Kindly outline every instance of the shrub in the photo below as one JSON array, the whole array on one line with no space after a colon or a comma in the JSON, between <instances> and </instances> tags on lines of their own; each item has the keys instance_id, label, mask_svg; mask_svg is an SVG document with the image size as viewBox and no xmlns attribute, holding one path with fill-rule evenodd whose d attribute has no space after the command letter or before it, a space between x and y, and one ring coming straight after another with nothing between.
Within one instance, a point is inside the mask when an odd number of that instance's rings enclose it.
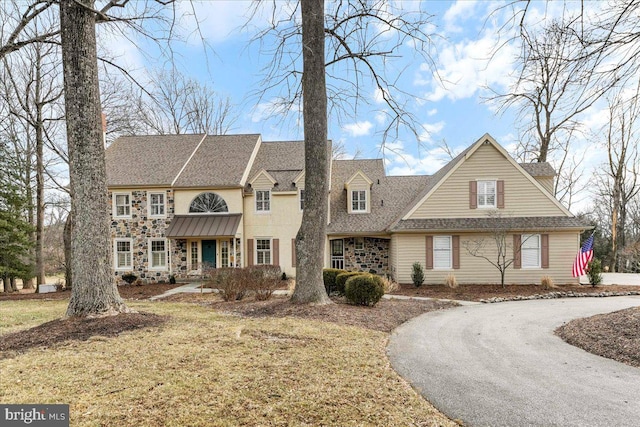
<instances>
[{"instance_id":1,"label":"shrub","mask_svg":"<svg viewBox=\"0 0 640 427\"><path fill-rule=\"evenodd\" d=\"M454 289L458 287L457 279L453 273L449 273L445 279L445 285L449 288Z\"/></svg>"},{"instance_id":2,"label":"shrub","mask_svg":"<svg viewBox=\"0 0 640 427\"><path fill-rule=\"evenodd\" d=\"M357 272L353 271L349 272L345 271L338 274L335 279L335 291L342 295L345 294L345 285L347 280L351 277L358 275L365 274L369 273Z\"/></svg>"},{"instance_id":3,"label":"shrub","mask_svg":"<svg viewBox=\"0 0 640 427\"><path fill-rule=\"evenodd\" d=\"M541 287L546 290L552 289L556 288L556 284L555 286L553 279L550 276L546 275L541 278Z\"/></svg>"},{"instance_id":4,"label":"shrub","mask_svg":"<svg viewBox=\"0 0 640 427\"><path fill-rule=\"evenodd\" d=\"M382 281L384 293L387 294L396 291L399 287L398 283L393 280L390 276L386 275L380 277L381 281Z\"/></svg>"},{"instance_id":5,"label":"shrub","mask_svg":"<svg viewBox=\"0 0 640 427\"><path fill-rule=\"evenodd\" d=\"M244 269L236 268L226 267L217 269L209 268L204 272L209 281L208 286L214 289L218 289L224 301L232 301L241 300L247 293L249 282L246 277L247 275Z\"/></svg>"},{"instance_id":6,"label":"shrub","mask_svg":"<svg viewBox=\"0 0 640 427\"><path fill-rule=\"evenodd\" d=\"M414 262L412 266L412 272L411 276L413 284L417 287L420 287L424 282L424 272L422 266L419 262Z\"/></svg>"},{"instance_id":7,"label":"shrub","mask_svg":"<svg viewBox=\"0 0 640 427\"><path fill-rule=\"evenodd\" d=\"M134 282L136 281L137 277L135 274L131 273L126 273L121 276L121 277L126 283L130 285Z\"/></svg>"},{"instance_id":8,"label":"shrub","mask_svg":"<svg viewBox=\"0 0 640 427\"><path fill-rule=\"evenodd\" d=\"M274 291L282 285L282 275L280 267L275 265L259 265L259 266L246 267L249 283L248 287L254 291L256 300L261 301L268 300L272 295Z\"/></svg>"},{"instance_id":9,"label":"shrub","mask_svg":"<svg viewBox=\"0 0 640 427\"><path fill-rule=\"evenodd\" d=\"M169 283L172 284L176 284L176 279L174 275L170 275L169 278Z\"/></svg>"},{"instance_id":10,"label":"shrub","mask_svg":"<svg viewBox=\"0 0 640 427\"><path fill-rule=\"evenodd\" d=\"M345 272L345 270L337 269L323 269L323 280L326 292L330 294L336 290L336 276L341 273Z\"/></svg>"},{"instance_id":11,"label":"shrub","mask_svg":"<svg viewBox=\"0 0 640 427\"><path fill-rule=\"evenodd\" d=\"M289 280L288 279L286 273L287 272L282 272L281 279L283 281Z\"/></svg>"},{"instance_id":12,"label":"shrub","mask_svg":"<svg viewBox=\"0 0 640 427\"><path fill-rule=\"evenodd\" d=\"M384 294L384 290L381 277L369 274L359 274L351 277L346 281L345 288L345 295L349 303L356 305L373 306L381 299Z\"/></svg>"},{"instance_id":13,"label":"shrub","mask_svg":"<svg viewBox=\"0 0 640 427\"><path fill-rule=\"evenodd\" d=\"M589 262L587 269L587 275L589 279L589 283L594 287L602 283L602 266L600 260L595 258Z\"/></svg>"}]
</instances>

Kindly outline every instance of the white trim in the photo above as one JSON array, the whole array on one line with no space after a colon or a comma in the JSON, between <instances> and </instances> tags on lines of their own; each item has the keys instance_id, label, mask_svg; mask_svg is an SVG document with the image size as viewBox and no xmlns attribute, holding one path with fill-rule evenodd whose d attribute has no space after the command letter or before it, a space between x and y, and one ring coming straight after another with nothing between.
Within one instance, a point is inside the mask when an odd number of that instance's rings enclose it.
<instances>
[{"instance_id":1,"label":"white trim","mask_svg":"<svg viewBox=\"0 0 640 427\"><path fill-rule=\"evenodd\" d=\"M373 181L370 179L368 177L362 170L359 170L351 176L345 183L345 188L346 188L351 185L351 182L359 175L364 178L364 179L370 186L373 185Z\"/></svg>"},{"instance_id":2,"label":"white trim","mask_svg":"<svg viewBox=\"0 0 640 427\"><path fill-rule=\"evenodd\" d=\"M424 196L404 215L400 218L403 220L409 219L425 202L452 174L456 172L459 167L470 157L474 154L476 150L486 142L493 146L527 179L553 202L563 213L569 217L576 217L567 209L534 178L521 167L506 151L496 140L487 133L474 143L467 153L444 175L428 193Z\"/></svg>"},{"instance_id":3,"label":"white trim","mask_svg":"<svg viewBox=\"0 0 640 427\"><path fill-rule=\"evenodd\" d=\"M361 189L355 188L357 189L352 189L348 190L349 192L349 214L358 214L369 213L369 207L370 191L365 189ZM364 198L365 206L364 210L360 209L353 209L353 202L354 204L353 193L356 192L360 192L364 193ZM358 206L361 201L358 197Z\"/></svg>"},{"instance_id":4,"label":"white trim","mask_svg":"<svg viewBox=\"0 0 640 427\"><path fill-rule=\"evenodd\" d=\"M297 194L298 192L298 199L297 197L299 210L301 212L305 211L302 205L305 200L302 196L302 195L305 190L304 188L299 188Z\"/></svg>"},{"instance_id":5,"label":"white trim","mask_svg":"<svg viewBox=\"0 0 640 427\"><path fill-rule=\"evenodd\" d=\"M448 235L433 235L433 270L451 270L453 267L453 255L452 240L452 236ZM448 243L448 254L449 252L448 266L436 266L436 239L447 239ZM445 250L439 250L443 252Z\"/></svg>"},{"instance_id":6,"label":"white trim","mask_svg":"<svg viewBox=\"0 0 640 427\"><path fill-rule=\"evenodd\" d=\"M166 191L147 191L147 212L149 218L166 218L167 208L167 198ZM163 198L163 214L152 214L152 195L158 195L160 194Z\"/></svg>"},{"instance_id":7,"label":"white trim","mask_svg":"<svg viewBox=\"0 0 640 427\"><path fill-rule=\"evenodd\" d=\"M257 140L249 160L246 166L240 181L240 186L244 187L254 163L255 159L256 158L262 143L262 139L261 135L257 135Z\"/></svg>"},{"instance_id":8,"label":"white trim","mask_svg":"<svg viewBox=\"0 0 640 427\"><path fill-rule=\"evenodd\" d=\"M276 183L277 185L277 180L270 174L264 169L261 169L249 182L249 183L253 188L253 183L262 176L265 176L271 183L273 187Z\"/></svg>"},{"instance_id":9,"label":"white trim","mask_svg":"<svg viewBox=\"0 0 640 427\"><path fill-rule=\"evenodd\" d=\"M173 187L178 179L192 159L199 148L206 138L207 134L205 133L202 138L193 151L176 176L171 183L171 187Z\"/></svg>"},{"instance_id":10,"label":"white trim","mask_svg":"<svg viewBox=\"0 0 640 427\"><path fill-rule=\"evenodd\" d=\"M497 209L497 200L498 196L497 185L497 180L489 179L476 179L476 205L478 209ZM490 204L480 204L480 183L486 183L490 182L493 183L493 204L489 205ZM484 194L486 201L486 193L482 193Z\"/></svg>"},{"instance_id":11,"label":"white trim","mask_svg":"<svg viewBox=\"0 0 640 427\"><path fill-rule=\"evenodd\" d=\"M131 271L133 268L133 239L129 238L114 238L113 243L113 251L114 271ZM130 264L122 267L118 265L118 251L117 246L118 242L129 242L129 254Z\"/></svg>"},{"instance_id":12,"label":"white trim","mask_svg":"<svg viewBox=\"0 0 640 427\"><path fill-rule=\"evenodd\" d=\"M168 270L168 266L167 239L163 238L148 238L147 244L148 248L148 262L147 269L150 271L164 271ZM153 266L153 242L163 242L164 250L164 265L158 266Z\"/></svg>"},{"instance_id":13,"label":"white trim","mask_svg":"<svg viewBox=\"0 0 640 427\"><path fill-rule=\"evenodd\" d=\"M132 192L112 192L112 215L114 219L121 219L125 218L129 219L132 218L132 212L133 208L132 203ZM128 207L129 213L125 215L117 215L117 196L128 196Z\"/></svg>"},{"instance_id":14,"label":"white trim","mask_svg":"<svg viewBox=\"0 0 640 427\"><path fill-rule=\"evenodd\" d=\"M520 251L521 269L539 269L543 267L541 267L542 249L542 240L540 234L522 234L521 237ZM525 266L523 252L524 254L524 248L525 242L529 240L534 237L535 237L537 241L537 264L533 265Z\"/></svg>"},{"instance_id":15,"label":"white trim","mask_svg":"<svg viewBox=\"0 0 640 427\"><path fill-rule=\"evenodd\" d=\"M254 210L256 214L269 214L271 211L271 205L272 201L271 194L271 190L254 190ZM268 197L269 209L267 210L263 210L265 209L259 210L258 207L258 192L264 192L268 193ZM264 204L264 200L262 200L263 205Z\"/></svg>"},{"instance_id":16,"label":"white trim","mask_svg":"<svg viewBox=\"0 0 640 427\"><path fill-rule=\"evenodd\" d=\"M254 237L254 265L268 265L273 263L273 238L271 237ZM268 249L269 257L269 263L258 263L258 240L270 241L269 242L269 251Z\"/></svg>"}]
</instances>

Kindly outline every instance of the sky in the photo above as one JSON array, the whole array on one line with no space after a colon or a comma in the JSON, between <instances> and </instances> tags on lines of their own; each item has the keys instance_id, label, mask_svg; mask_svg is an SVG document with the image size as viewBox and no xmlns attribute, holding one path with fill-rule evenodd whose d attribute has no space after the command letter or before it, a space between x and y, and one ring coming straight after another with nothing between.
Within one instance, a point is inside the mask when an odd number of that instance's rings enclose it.
<instances>
[{"instance_id":1,"label":"sky","mask_svg":"<svg viewBox=\"0 0 640 427\"><path fill-rule=\"evenodd\" d=\"M434 16L426 29L434 35L433 43L428 52L434 63L426 62L410 43L405 43L388 65L387 75L397 79L399 86L410 95L403 98L407 110L414 114L421 129L418 140L411 132L403 131L396 137L383 141L381 132L387 123L384 118L385 105L380 102L380 92L364 78L359 87L362 99L356 114L343 117L339 120L331 114L329 118L329 139L344 146L345 158L384 158L388 175L433 174L450 159L442 149L443 140L457 154L488 132L511 153L518 138L516 117L513 111L497 111L496 105L488 101L494 91L506 93L513 82L515 71L515 59L519 51L517 43L509 40L505 25L511 16L510 9L500 8L506 2L470 1L392 1L399 10L410 12L420 7ZM174 45L176 67L185 74L209 84L222 96L228 96L236 108L238 118L231 133L260 133L265 141L303 139L301 119L295 112L285 118L266 114L273 100L286 91L281 87L264 93L260 99L257 95L264 87L264 68L273 62L273 57L269 51L276 43L272 37L262 37L259 42L250 42L266 26L268 13L260 13L245 26L251 2L239 0L216 0L178 3L179 12L198 17L200 31L188 17L180 25L185 41ZM111 48L129 70L149 70L169 67L167 61L154 55L155 47L139 39L135 45L123 39L109 41ZM532 2L527 17L532 22L542 22L561 13L561 2L540 2ZM602 123L602 113L597 111L583 119L595 127ZM276 1L280 9L287 7L285 1ZM587 153L586 164L593 154ZM584 149L578 141L577 150ZM203 48L203 38L209 48Z\"/></svg>"}]
</instances>

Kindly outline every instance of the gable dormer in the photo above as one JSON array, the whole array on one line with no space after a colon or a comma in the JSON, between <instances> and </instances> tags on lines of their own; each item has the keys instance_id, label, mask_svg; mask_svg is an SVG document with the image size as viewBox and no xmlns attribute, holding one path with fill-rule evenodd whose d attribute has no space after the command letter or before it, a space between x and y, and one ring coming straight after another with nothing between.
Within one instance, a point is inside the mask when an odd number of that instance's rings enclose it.
<instances>
[{"instance_id":1,"label":"gable dormer","mask_svg":"<svg viewBox=\"0 0 640 427\"><path fill-rule=\"evenodd\" d=\"M347 192L347 210L349 214L371 213L371 189L373 181L366 176L360 169L345 183L345 188Z\"/></svg>"},{"instance_id":2,"label":"gable dormer","mask_svg":"<svg viewBox=\"0 0 640 427\"><path fill-rule=\"evenodd\" d=\"M271 211L271 193L273 188L278 184L275 178L265 170L261 169L249 183L253 191L255 199L255 209L256 213L267 213Z\"/></svg>"}]
</instances>

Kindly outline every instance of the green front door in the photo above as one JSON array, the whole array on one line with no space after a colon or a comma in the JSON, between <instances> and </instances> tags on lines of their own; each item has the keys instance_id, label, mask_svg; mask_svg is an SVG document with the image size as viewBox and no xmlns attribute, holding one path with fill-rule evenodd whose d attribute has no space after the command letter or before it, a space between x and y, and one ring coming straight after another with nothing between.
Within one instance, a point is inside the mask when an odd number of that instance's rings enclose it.
<instances>
[{"instance_id":1,"label":"green front door","mask_svg":"<svg viewBox=\"0 0 640 427\"><path fill-rule=\"evenodd\" d=\"M203 265L210 268L214 268L217 266L216 259L216 240L202 240L202 261Z\"/></svg>"}]
</instances>

